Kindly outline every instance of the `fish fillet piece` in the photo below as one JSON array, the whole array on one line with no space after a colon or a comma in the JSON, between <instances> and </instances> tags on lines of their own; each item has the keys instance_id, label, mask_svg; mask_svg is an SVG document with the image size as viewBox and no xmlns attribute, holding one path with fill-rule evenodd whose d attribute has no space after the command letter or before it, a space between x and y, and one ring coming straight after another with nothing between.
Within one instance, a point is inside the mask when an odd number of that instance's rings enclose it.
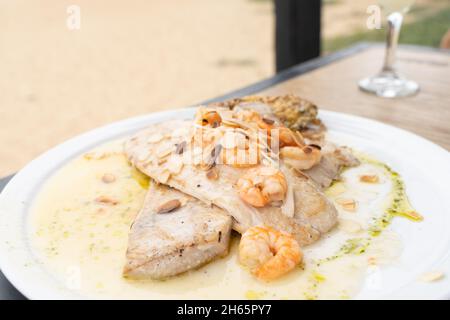
<instances>
[{"instance_id":1,"label":"fish fillet piece","mask_svg":"<svg viewBox=\"0 0 450 320\"><path fill-rule=\"evenodd\" d=\"M199 267L219 257L227 255L228 251L232 220L230 216L217 207L211 207L198 200L169 187L152 183L145 200L143 207L134 222L130 230L128 248L126 254L126 263L123 273L125 277L137 279L163 279ZM171 212L158 213L162 206L170 201L180 201L181 206Z\"/></svg>"},{"instance_id":2,"label":"fish fillet piece","mask_svg":"<svg viewBox=\"0 0 450 320\"><path fill-rule=\"evenodd\" d=\"M321 161L310 169L303 172L323 189L331 185L334 180L339 179L342 168L356 166L360 164L359 160L351 153L351 150L345 147L340 147L328 142L322 147L322 154Z\"/></svg>"},{"instance_id":3,"label":"fish fillet piece","mask_svg":"<svg viewBox=\"0 0 450 320\"><path fill-rule=\"evenodd\" d=\"M295 236L300 245L306 245L315 241L324 233L330 230L337 223L337 212L333 205L313 182L305 175L299 174L283 165L279 169L283 171L288 183L288 192L283 207L269 206L261 208L252 207L241 200L234 186L237 181L248 169L242 168L237 168L227 165L217 165L218 179L208 179L205 171L192 164L186 163L180 164L180 160L183 156L173 151L185 141L193 127L192 121L174 120L154 125L136 134L125 142L125 152L130 162L141 171L159 182L168 185L192 196L206 203L215 205L223 209L234 218L233 228L238 232L242 233L252 226L265 225L290 233Z\"/></svg>"},{"instance_id":4,"label":"fish fillet piece","mask_svg":"<svg viewBox=\"0 0 450 320\"><path fill-rule=\"evenodd\" d=\"M261 105L267 106L269 110L265 109L264 113L269 113L275 116L287 127L293 130L301 132L304 137L310 139L316 143L324 139L326 128L325 126L318 117L318 109L316 105L309 101L293 94L286 94L288 95L274 96L248 96L216 103L214 105L230 108L248 106L259 111L262 109Z\"/></svg>"}]
</instances>

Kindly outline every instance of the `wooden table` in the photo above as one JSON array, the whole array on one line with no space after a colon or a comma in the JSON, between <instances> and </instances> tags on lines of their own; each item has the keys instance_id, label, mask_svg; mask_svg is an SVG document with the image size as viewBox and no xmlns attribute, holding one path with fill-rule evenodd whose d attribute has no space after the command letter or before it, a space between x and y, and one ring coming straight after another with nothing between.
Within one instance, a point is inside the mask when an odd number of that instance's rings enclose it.
<instances>
[{"instance_id":1,"label":"wooden table","mask_svg":"<svg viewBox=\"0 0 450 320\"><path fill-rule=\"evenodd\" d=\"M286 70L271 78L220 97L209 100L202 103L212 102L250 94L276 95L291 93L299 95L316 103L320 108L363 116L384 122L416 133L440 145L450 151L450 52L441 50L414 46L402 46L398 53L398 66L402 74L418 82L421 87L420 93L412 97L392 100L379 98L359 91L357 87L357 81L363 77L375 74L380 68L383 57L383 47L379 45L372 45L363 43L327 56L315 59ZM12 287L0 272L0 299L20 299L24 297ZM0 179L0 192L10 178Z\"/></svg>"},{"instance_id":2,"label":"wooden table","mask_svg":"<svg viewBox=\"0 0 450 320\"><path fill-rule=\"evenodd\" d=\"M224 100L233 97L251 94L274 95L293 93L310 100L317 104L322 109L343 112L370 118L411 131L428 139L440 145L450 151L450 51L414 46L401 46L398 55L398 67L401 73L419 83L421 90L416 96L398 99L384 99L359 91L356 83L362 78L379 72L383 58L384 48L380 45L373 45L362 43L348 49L298 65L269 79L210 101Z\"/></svg>"}]
</instances>

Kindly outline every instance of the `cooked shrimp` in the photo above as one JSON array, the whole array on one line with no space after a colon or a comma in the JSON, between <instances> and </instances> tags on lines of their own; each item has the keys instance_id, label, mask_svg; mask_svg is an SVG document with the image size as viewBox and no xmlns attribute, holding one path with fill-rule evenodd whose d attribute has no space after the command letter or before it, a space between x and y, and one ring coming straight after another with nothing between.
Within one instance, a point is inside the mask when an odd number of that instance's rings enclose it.
<instances>
[{"instance_id":1,"label":"cooked shrimp","mask_svg":"<svg viewBox=\"0 0 450 320\"><path fill-rule=\"evenodd\" d=\"M208 125L212 127L212 128L216 128L220 126L222 122L222 118L221 117L217 111L204 109L200 108L197 113L196 118L196 123L197 123L202 126L206 126Z\"/></svg>"},{"instance_id":2,"label":"cooked shrimp","mask_svg":"<svg viewBox=\"0 0 450 320\"><path fill-rule=\"evenodd\" d=\"M299 170L305 170L309 169L321 161L321 152L319 148L313 145L309 146L297 147L287 146L280 149L280 155L284 162L288 165Z\"/></svg>"},{"instance_id":3,"label":"cooked shrimp","mask_svg":"<svg viewBox=\"0 0 450 320\"><path fill-rule=\"evenodd\" d=\"M304 145L303 138L299 132L294 132L288 128L278 124L273 120L266 118L261 118L257 120L258 127L261 129L267 130L267 135L270 143L270 138L277 136L279 140L279 144L281 147L286 146L300 146ZM276 132L273 130L279 130Z\"/></svg>"},{"instance_id":4,"label":"cooked shrimp","mask_svg":"<svg viewBox=\"0 0 450 320\"><path fill-rule=\"evenodd\" d=\"M252 123L255 123L259 129L266 130L267 138L268 145L271 145L271 136L276 136L279 140L279 144L281 147L286 146L303 146L304 144L303 138L299 132L294 132L288 128L279 123L278 121L266 116L262 116L254 110L240 110L236 113L236 117L241 120ZM276 134L274 130L278 130Z\"/></svg>"},{"instance_id":5,"label":"cooked shrimp","mask_svg":"<svg viewBox=\"0 0 450 320\"><path fill-rule=\"evenodd\" d=\"M289 146L303 146L304 144L303 138L299 132L298 131L294 133L293 131L286 127L280 127L279 130L279 143L280 147Z\"/></svg>"},{"instance_id":6,"label":"cooked shrimp","mask_svg":"<svg viewBox=\"0 0 450 320\"><path fill-rule=\"evenodd\" d=\"M242 200L255 207L263 207L272 202L284 200L287 190L287 183L285 178L281 171L269 166L263 166L251 169L237 181L237 189Z\"/></svg>"},{"instance_id":7,"label":"cooked shrimp","mask_svg":"<svg viewBox=\"0 0 450 320\"><path fill-rule=\"evenodd\" d=\"M268 281L275 279L290 271L302 261L302 253L299 245L293 236L287 233L276 230L274 228L263 226L256 226L250 228L242 235L239 247L239 257L241 264L249 268L250 270L257 278Z\"/></svg>"}]
</instances>

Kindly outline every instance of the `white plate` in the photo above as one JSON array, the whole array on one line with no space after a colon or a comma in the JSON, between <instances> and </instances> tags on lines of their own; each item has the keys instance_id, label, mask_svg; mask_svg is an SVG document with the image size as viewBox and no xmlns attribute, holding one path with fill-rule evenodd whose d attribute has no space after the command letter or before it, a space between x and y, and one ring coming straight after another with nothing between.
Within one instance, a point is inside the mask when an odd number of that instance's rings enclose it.
<instances>
[{"instance_id":1,"label":"white plate","mask_svg":"<svg viewBox=\"0 0 450 320\"><path fill-rule=\"evenodd\" d=\"M371 120L344 114L322 111L320 115L334 139L371 155L388 164L401 174L405 181L407 192L413 205L426 219L420 223L413 223L405 219L394 219L391 228L401 236L404 248L397 264L382 269L380 277L382 285L376 290L370 286L365 286L356 298L423 299L450 298L450 226L450 194L448 187L450 179L450 154L442 148L414 134ZM0 196L0 268L8 279L27 297L33 299L52 299L81 298L56 281L54 277L46 271L45 267L36 263L28 242L26 230L27 216L31 205L42 185L52 174L71 159L104 142L128 135L153 123L169 119L190 119L195 111L191 108L147 115L122 121L94 130L70 140L52 149L31 162L12 179ZM421 274L435 270L447 273L443 280L430 283L417 281Z\"/></svg>"}]
</instances>

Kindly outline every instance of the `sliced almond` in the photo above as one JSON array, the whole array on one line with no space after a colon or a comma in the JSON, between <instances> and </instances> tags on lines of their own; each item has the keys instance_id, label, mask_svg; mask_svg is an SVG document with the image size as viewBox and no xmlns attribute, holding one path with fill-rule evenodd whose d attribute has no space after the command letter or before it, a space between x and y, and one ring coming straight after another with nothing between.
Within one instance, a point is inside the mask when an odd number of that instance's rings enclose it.
<instances>
[{"instance_id":1,"label":"sliced almond","mask_svg":"<svg viewBox=\"0 0 450 320\"><path fill-rule=\"evenodd\" d=\"M336 198L336 203L338 203L344 210L352 212L356 211L356 201L352 199L338 198L337 200Z\"/></svg>"},{"instance_id":2,"label":"sliced almond","mask_svg":"<svg viewBox=\"0 0 450 320\"><path fill-rule=\"evenodd\" d=\"M240 125L232 120L224 119L223 118L222 123L223 125L235 128L239 128L240 126Z\"/></svg>"},{"instance_id":3,"label":"sliced almond","mask_svg":"<svg viewBox=\"0 0 450 320\"><path fill-rule=\"evenodd\" d=\"M116 200L110 197L106 196L100 196L95 199L95 200L98 204L99 203L107 205L117 205L119 202Z\"/></svg>"},{"instance_id":4,"label":"sliced almond","mask_svg":"<svg viewBox=\"0 0 450 320\"><path fill-rule=\"evenodd\" d=\"M108 153L104 152L89 152L85 154L84 153L84 158L88 160L100 160L106 158L108 155Z\"/></svg>"},{"instance_id":5,"label":"sliced almond","mask_svg":"<svg viewBox=\"0 0 450 320\"><path fill-rule=\"evenodd\" d=\"M420 280L424 282L432 282L440 280L444 277L444 273L439 271L431 271L433 272L428 272L421 275Z\"/></svg>"},{"instance_id":6,"label":"sliced almond","mask_svg":"<svg viewBox=\"0 0 450 320\"><path fill-rule=\"evenodd\" d=\"M157 155L158 158L162 158L166 157L171 154L173 150L171 149L173 148L166 148L168 147L164 148L160 150L158 150Z\"/></svg>"},{"instance_id":7,"label":"sliced almond","mask_svg":"<svg viewBox=\"0 0 450 320\"><path fill-rule=\"evenodd\" d=\"M236 128L238 128L242 127L241 122L241 121L234 119L230 117L231 118L222 118L222 124L228 126Z\"/></svg>"},{"instance_id":8,"label":"sliced almond","mask_svg":"<svg viewBox=\"0 0 450 320\"><path fill-rule=\"evenodd\" d=\"M275 122L273 119L267 118L265 115L262 119L263 122L269 125L273 125Z\"/></svg>"},{"instance_id":9,"label":"sliced almond","mask_svg":"<svg viewBox=\"0 0 450 320\"><path fill-rule=\"evenodd\" d=\"M147 143L156 143L164 139L164 136L158 133L157 133L153 135L152 135L147 139Z\"/></svg>"},{"instance_id":10,"label":"sliced almond","mask_svg":"<svg viewBox=\"0 0 450 320\"><path fill-rule=\"evenodd\" d=\"M102 177L102 181L107 184L115 182L116 178L113 174L107 173L105 173Z\"/></svg>"},{"instance_id":11,"label":"sliced almond","mask_svg":"<svg viewBox=\"0 0 450 320\"><path fill-rule=\"evenodd\" d=\"M211 151L210 153L210 157L207 163L210 169L216 165L216 162L223 148L221 144L217 144Z\"/></svg>"},{"instance_id":12,"label":"sliced almond","mask_svg":"<svg viewBox=\"0 0 450 320\"><path fill-rule=\"evenodd\" d=\"M157 159L149 154L149 155L145 160L141 161L141 164L145 166L147 166L151 163L155 163L156 160L156 163L158 159Z\"/></svg>"},{"instance_id":13,"label":"sliced almond","mask_svg":"<svg viewBox=\"0 0 450 320\"><path fill-rule=\"evenodd\" d=\"M160 158L162 159L158 159L157 162L158 165L161 165L167 162L167 158Z\"/></svg>"},{"instance_id":14,"label":"sliced almond","mask_svg":"<svg viewBox=\"0 0 450 320\"><path fill-rule=\"evenodd\" d=\"M219 177L219 173L217 167L213 167L207 171L206 174L207 178L210 180L217 180Z\"/></svg>"},{"instance_id":15,"label":"sliced almond","mask_svg":"<svg viewBox=\"0 0 450 320\"><path fill-rule=\"evenodd\" d=\"M183 162L181 158L179 157L171 157L168 162L167 167L168 170L173 174L179 174L181 171L183 167Z\"/></svg>"},{"instance_id":16,"label":"sliced almond","mask_svg":"<svg viewBox=\"0 0 450 320\"><path fill-rule=\"evenodd\" d=\"M174 200L170 200L162 204L158 207L156 211L158 214L169 213L177 209L181 206L181 202L177 199L172 199Z\"/></svg>"},{"instance_id":17,"label":"sliced almond","mask_svg":"<svg viewBox=\"0 0 450 320\"><path fill-rule=\"evenodd\" d=\"M178 154L183 154L187 146L187 145L186 141L182 141L181 143L176 144L176 148L175 153Z\"/></svg>"},{"instance_id":18,"label":"sliced almond","mask_svg":"<svg viewBox=\"0 0 450 320\"><path fill-rule=\"evenodd\" d=\"M345 232L348 233L352 234L360 232L362 229L361 225L357 222L352 220L346 219L341 219L339 222L339 229L340 229Z\"/></svg>"},{"instance_id":19,"label":"sliced almond","mask_svg":"<svg viewBox=\"0 0 450 320\"><path fill-rule=\"evenodd\" d=\"M157 175L159 176L157 177L159 182L164 184L167 183L167 182L170 178L171 174L168 170L164 170L161 174Z\"/></svg>"},{"instance_id":20,"label":"sliced almond","mask_svg":"<svg viewBox=\"0 0 450 320\"><path fill-rule=\"evenodd\" d=\"M374 175L361 175L360 177L360 181L366 183L379 183L379 179L378 175L372 174Z\"/></svg>"},{"instance_id":21,"label":"sliced almond","mask_svg":"<svg viewBox=\"0 0 450 320\"><path fill-rule=\"evenodd\" d=\"M186 197L183 197L179 199L179 200L181 204L181 206L185 206L190 200L190 199Z\"/></svg>"},{"instance_id":22,"label":"sliced almond","mask_svg":"<svg viewBox=\"0 0 450 320\"><path fill-rule=\"evenodd\" d=\"M137 160L143 162L147 160L150 156L150 152L148 150L144 150L140 152L137 157Z\"/></svg>"}]
</instances>

